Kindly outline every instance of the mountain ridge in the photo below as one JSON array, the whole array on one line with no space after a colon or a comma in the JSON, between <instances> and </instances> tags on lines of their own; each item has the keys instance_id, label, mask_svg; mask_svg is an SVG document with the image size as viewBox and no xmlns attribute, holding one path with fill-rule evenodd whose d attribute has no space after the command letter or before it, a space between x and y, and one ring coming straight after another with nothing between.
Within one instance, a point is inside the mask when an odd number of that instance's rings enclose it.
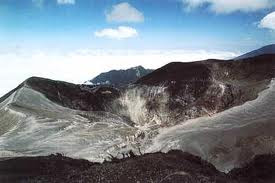
<instances>
[{"instance_id":1,"label":"mountain ridge","mask_svg":"<svg viewBox=\"0 0 275 183\"><path fill-rule=\"evenodd\" d=\"M250 52L244 54L235 58L234 60L240 60L253 57L267 54L275 54L275 44L269 44L271 45L267 45L260 48L256 50L254 50Z\"/></svg>"}]
</instances>

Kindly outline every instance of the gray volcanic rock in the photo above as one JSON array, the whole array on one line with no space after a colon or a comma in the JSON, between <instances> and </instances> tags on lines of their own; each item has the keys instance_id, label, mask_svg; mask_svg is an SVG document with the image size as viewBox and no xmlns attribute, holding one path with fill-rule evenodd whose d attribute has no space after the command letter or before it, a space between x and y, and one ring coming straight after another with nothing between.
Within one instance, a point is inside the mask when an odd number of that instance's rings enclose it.
<instances>
[{"instance_id":1,"label":"gray volcanic rock","mask_svg":"<svg viewBox=\"0 0 275 183\"><path fill-rule=\"evenodd\" d=\"M112 85L116 87L124 87L136 81L140 78L152 72L154 70L150 69L146 69L141 66L137 66L137 67L130 68L126 70L112 70L108 72L102 73L91 80L88 82L90 82L96 85Z\"/></svg>"},{"instance_id":2,"label":"gray volcanic rock","mask_svg":"<svg viewBox=\"0 0 275 183\"><path fill-rule=\"evenodd\" d=\"M240 56L234 59L235 60L240 60L244 59L258 56L266 54L275 54L275 44L270 44L272 45L268 45L261 48L257 50L255 50Z\"/></svg>"},{"instance_id":3,"label":"gray volcanic rock","mask_svg":"<svg viewBox=\"0 0 275 183\"><path fill-rule=\"evenodd\" d=\"M148 113L160 113L164 110L170 112L170 117L168 120L172 118L174 122L207 115L211 115L225 110L235 106L240 105L247 101L257 98L259 92L265 89L275 75L275 55L262 55L256 57L245 59L240 61L226 60L207 60L199 62L185 63L176 62L167 64L167 65L154 71L138 80L135 87L138 90L140 90L146 101L144 106L148 109ZM154 87L162 87L164 91L154 96L148 96L145 94L147 89ZM160 98L166 98L165 101L158 99ZM161 121L165 121L163 118Z\"/></svg>"}]
</instances>

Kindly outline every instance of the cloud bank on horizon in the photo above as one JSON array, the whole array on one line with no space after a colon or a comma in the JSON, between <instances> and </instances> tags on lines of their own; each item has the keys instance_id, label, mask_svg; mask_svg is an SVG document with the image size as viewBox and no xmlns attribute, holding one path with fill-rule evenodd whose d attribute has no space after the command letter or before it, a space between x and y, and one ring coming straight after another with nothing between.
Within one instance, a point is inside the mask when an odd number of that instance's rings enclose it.
<instances>
[{"instance_id":1,"label":"cloud bank on horizon","mask_svg":"<svg viewBox=\"0 0 275 183\"><path fill-rule=\"evenodd\" d=\"M1 69L0 76L0 83L2 83L0 90L0 97L17 86L26 79L33 76L43 77L58 80L67 81L79 84L91 79L100 73L115 69L125 69L139 65L141 65L147 68L156 69L172 61L180 61L184 62L200 60L211 58L228 59L238 56L236 53L223 51L191 50L107 50L82 49L64 53L58 52L52 52L50 53L39 50L35 50L31 51L27 50L18 50L17 54L5 53L0 54L0 60L10 61L5 64L5 69Z\"/></svg>"},{"instance_id":2,"label":"cloud bank on horizon","mask_svg":"<svg viewBox=\"0 0 275 183\"><path fill-rule=\"evenodd\" d=\"M20 82L33 75L79 83L89 79L102 72L112 69L126 68L141 65L150 68L157 68L171 61L191 61L212 58L219 58L223 59L232 58L242 53L247 52L265 45L275 43L275 0L164 0L160 1L136 0L115 0L109 1L89 0L1 0L0 6L0 59L6 67L1 67L0 71L1 95L16 87Z\"/></svg>"}]
</instances>

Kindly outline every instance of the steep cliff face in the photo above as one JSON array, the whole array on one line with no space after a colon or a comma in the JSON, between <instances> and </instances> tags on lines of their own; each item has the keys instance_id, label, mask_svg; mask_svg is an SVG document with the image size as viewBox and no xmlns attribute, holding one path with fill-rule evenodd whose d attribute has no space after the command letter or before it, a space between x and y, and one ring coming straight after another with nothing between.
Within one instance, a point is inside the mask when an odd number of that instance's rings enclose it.
<instances>
[{"instance_id":1,"label":"steep cliff face","mask_svg":"<svg viewBox=\"0 0 275 183\"><path fill-rule=\"evenodd\" d=\"M209 60L191 63L171 63L147 75L136 82L135 85L125 91L122 105L127 106L127 100L132 100L131 102L137 104L136 107L144 111L139 111L140 117L131 117L139 120L143 119L143 124L156 119L166 126L173 125L186 120L206 115L210 116L214 114L257 98L259 92L265 89L275 75L274 71L275 65L275 55L265 55L240 61L235 61ZM131 111L132 107L128 106L130 116L132 115Z\"/></svg>"}]
</instances>

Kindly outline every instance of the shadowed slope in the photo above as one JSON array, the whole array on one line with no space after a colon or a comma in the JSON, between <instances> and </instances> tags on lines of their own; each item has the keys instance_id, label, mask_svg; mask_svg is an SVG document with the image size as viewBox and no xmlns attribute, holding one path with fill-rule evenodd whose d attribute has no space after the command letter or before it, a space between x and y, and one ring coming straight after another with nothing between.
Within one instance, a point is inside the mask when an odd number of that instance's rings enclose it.
<instances>
[{"instance_id":1,"label":"shadowed slope","mask_svg":"<svg viewBox=\"0 0 275 183\"><path fill-rule=\"evenodd\" d=\"M199 158L190 154L179 151L171 151L167 154L161 153L146 154L142 156L132 157L112 162L106 162L102 164L97 164L82 160L76 160L64 157L60 155L55 156L53 155L46 157L32 157L18 158L2 161L0 161L0 182L16 182L20 181L37 182L75 182L79 181L86 182L163 182L185 182L196 183L202 181L206 183L209 182L218 182L223 183L227 180L225 175L217 170L214 166Z\"/></svg>"},{"instance_id":2,"label":"shadowed slope","mask_svg":"<svg viewBox=\"0 0 275 183\"><path fill-rule=\"evenodd\" d=\"M66 82L61 81L57 81L44 78L36 77L31 77L25 81L16 88L7 94L0 98L0 102L2 102L12 94L20 89L20 88L25 87L32 89L39 92L44 95L50 100L64 107L67 107L73 109L87 111L103 111L108 107L110 102L119 96L120 92L116 89L112 87L102 87L104 86L93 87L85 85L78 85Z\"/></svg>"},{"instance_id":3,"label":"shadowed slope","mask_svg":"<svg viewBox=\"0 0 275 183\"><path fill-rule=\"evenodd\" d=\"M240 60L244 59L258 56L268 54L275 54L275 44L270 44L272 45L268 45L261 48L257 50L255 50L240 56L234 59L235 60Z\"/></svg>"}]
</instances>

